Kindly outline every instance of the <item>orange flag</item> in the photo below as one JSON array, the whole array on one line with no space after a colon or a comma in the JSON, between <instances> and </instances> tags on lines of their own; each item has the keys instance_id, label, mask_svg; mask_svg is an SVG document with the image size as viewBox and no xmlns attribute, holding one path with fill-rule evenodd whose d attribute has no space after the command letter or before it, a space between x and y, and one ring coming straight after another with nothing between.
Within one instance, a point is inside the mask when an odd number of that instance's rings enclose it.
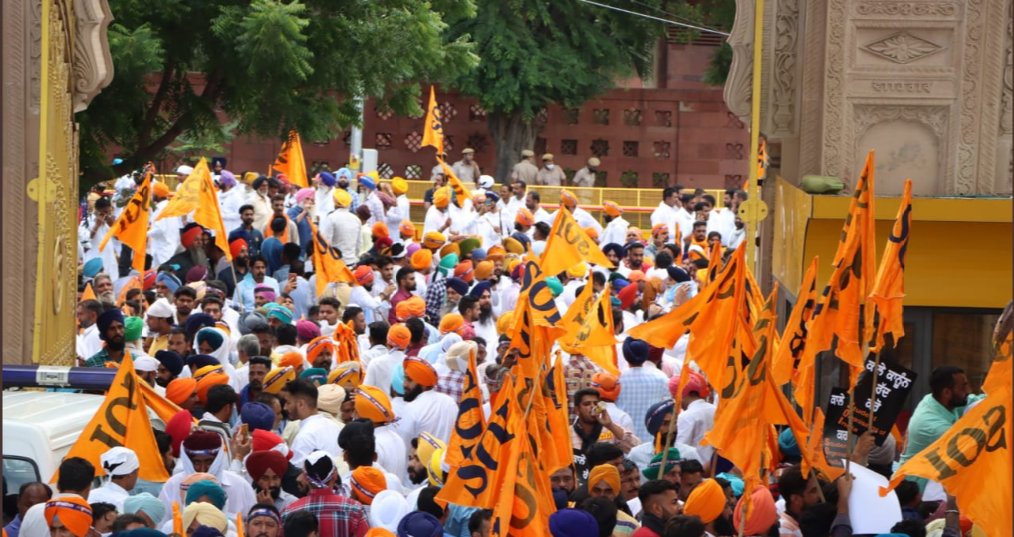
<instances>
[{"instance_id":1,"label":"orange flag","mask_svg":"<svg viewBox=\"0 0 1014 537\"><path fill-rule=\"evenodd\" d=\"M573 456L573 449L571 436L569 432L570 424L570 419L566 389L565 366L558 350L555 363L546 378L545 383L546 387L545 392L549 395L547 426L554 440L548 448L556 451L557 461L565 461L568 465ZM554 472L560 468L549 468L549 472Z\"/></svg>"},{"instance_id":2,"label":"orange flag","mask_svg":"<svg viewBox=\"0 0 1014 537\"><path fill-rule=\"evenodd\" d=\"M567 310L560 321L560 325L566 332L566 336L561 340L568 341L581 329L587 317L591 312L597 300L595 296L594 287L589 281Z\"/></svg>"},{"instance_id":3,"label":"orange flag","mask_svg":"<svg viewBox=\"0 0 1014 537\"><path fill-rule=\"evenodd\" d=\"M720 247L710 248L709 253L708 273L707 283L715 282L722 266L722 262L723 248Z\"/></svg>"},{"instance_id":4,"label":"orange flag","mask_svg":"<svg viewBox=\"0 0 1014 537\"><path fill-rule=\"evenodd\" d=\"M422 146L431 146L435 148L438 155L444 154L443 120L441 116L441 112L435 98L435 89L431 84L431 90L429 102L425 118Z\"/></svg>"},{"instance_id":5,"label":"orange flag","mask_svg":"<svg viewBox=\"0 0 1014 537\"><path fill-rule=\"evenodd\" d=\"M463 207L465 200L472 200L472 194L468 187L462 183L460 179L454 173L451 167L446 164L442 158L438 156L436 160L441 165L447 179L447 184L451 187L455 194L455 202L459 207Z\"/></svg>"},{"instance_id":6,"label":"orange flag","mask_svg":"<svg viewBox=\"0 0 1014 537\"><path fill-rule=\"evenodd\" d=\"M337 323L333 338L337 345L337 355L335 365L350 361L360 362L359 346L357 341L355 332L352 326L353 321L351 320L347 323Z\"/></svg>"},{"instance_id":7,"label":"orange flag","mask_svg":"<svg viewBox=\"0 0 1014 537\"><path fill-rule=\"evenodd\" d=\"M283 143L279 154L275 161L271 167L273 170L285 175L290 183L305 189L309 186L307 179L307 172L300 138L297 131L294 128L289 134L288 139Z\"/></svg>"},{"instance_id":8,"label":"orange flag","mask_svg":"<svg viewBox=\"0 0 1014 537\"><path fill-rule=\"evenodd\" d=\"M579 329L568 343L574 347L579 348L609 346L615 346L618 342L614 334L615 330L613 322L610 289L610 285L607 283L592 307L591 311L585 316ZM585 287L592 287L590 283Z\"/></svg>"},{"instance_id":9,"label":"orange flag","mask_svg":"<svg viewBox=\"0 0 1014 537\"><path fill-rule=\"evenodd\" d=\"M243 513L237 513L236 520L236 537L244 537L244 526Z\"/></svg>"},{"instance_id":10,"label":"orange flag","mask_svg":"<svg viewBox=\"0 0 1014 537\"><path fill-rule=\"evenodd\" d=\"M346 282L354 285L356 280L354 275L344 262L337 249L333 248L323 236L312 221L307 220L311 228L311 233L315 240L315 246L313 250L313 264L316 271L316 278L317 296L322 295L328 284L334 282Z\"/></svg>"},{"instance_id":11,"label":"orange flag","mask_svg":"<svg viewBox=\"0 0 1014 537\"><path fill-rule=\"evenodd\" d=\"M508 429L518 438L511 444L506 460L505 476L500 488L490 528L490 537L549 537L549 517L555 510L548 475L540 469L540 458L545 456L541 451L537 437L530 429L525 419L519 413L511 416Z\"/></svg>"},{"instance_id":12,"label":"orange flag","mask_svg":"<svg viewBox=\"0 0 1014 537\"><path fill-rule=\"evenodd\" d=\"M580 353L614 375L619 375L616 357L616 345L618 341L615 337L615 330L612 317L611 297L608 282L598 298L595 298L593 286L589 283L568 310L561 325L567 327L567 334L560 339L561 344L569 354Z\"/></svg>"},{"instance_id":13,"label":"orange flag","mask_svg":"<svg viewBox=\"0 0 1014 537\"><path fill-rule=\"evenodd\" d=\"M996 355L987 375L982 384L982 389L985 393L991 394L1005 386L1011 387L1012 381L1012 333L1008 333L1007 337L999 346L996 350Z\"/></svg>"},{"instance_id":14,"label":"orange flag","mask_svg":"<svg viewBox=\"0 0 1014 537\"><path fill-rule=\"evenodd\" d=\"M193 221L205 228L214 232L215 236L215 243L223 252L227 260L232 261L231 249L228 244L227 232L224 228L217 196L217 190L214 185L206 159L202 158L193 171L181 185L176 195L169 202L160 214L157 220L174 216L179 217L185 216L194 211Z\"/></svg>"},{"instance_id":15,"label":"orange flag","mask_svg":"<svg viewBox=\"0 0 1014 537\"><path fill-rule=\"evenodd\" d=\"M82 294L81 301L82 303L86 300L97 300L97 297L95 293L91 282L88 282L85 287L85 289Z\"/></svg>"},{"instance_id":16,"label":"orange flag","mask_svg":"<svg viewBox=\"0 0 1014 537\"><path fill-rule=\"evenodd\" d=\"M728 352L731 347L737 327L736 315L740 315L739 305L745 298L745 246L741 245L722 270L717 280L706 286L693 298L664 316L640 325L629 331L630 337L641 339L656 347L672 348L680 337L689 329L691 334L686 355L697 364L712 385L719 386L728 361Z\"/></svg>"},{"instance_id":17,"label":"orange flag","mask_svg":"<svg viewBox=\"0 0 1014 537\"><path fill-rule=\"evenodd\" d=\"M117 306L122 308L127 299L128 292L133 289L143 289L143 283L140 275L127 279L127 282L123 285L117 298ZM127 316L126 312L123 313Z\"/></svg>"},{"instance_id":18,"label":"orange flag","mask_svg":"<svg viewBox=\"0 0 1014 537\"><path fill-rule=\"evenodd\" d=\"M163 421L167 423L178 413L183 410L172 402L155 392L154 389L145 382L139 382L138 385L141 390L146 406L154 412ZM193 421L197 423L198 419Z\"/></svg>"},{"instance_id":19,"label":"orange flag","mask_svg":"<svg viewBox=\"0 0 1014 537\"><path fill-rule=\"evenodd\" d=\"M825 416L822 409L817 407L814 412L815 416L808 441L806 445L812 459L814 466L824 472L832 481L844 474L844 468L833 466L828 463L824 453L824 438L823 433L825 421Z\"/></svg>"},{"instance_id":20,"label":"orange flag","mask_svg":"<svg viewBox=\"0 0 1014 537\"><path fill-rule=\"evenodd\" d=\"M145 269L145 258L151 201L151 181L154 169L150 163L146 168L144 179L114 224L100 243L99 250L103 251L110 238L114 236L133 251L132 262L132 267L143 274Z\"/></svg>"},{"instance_id":21,"label":"orange flag","mask_svg":"<svg viewBox=\"0 0 1014 537\"><path fill-rule=\"evenodd\" d=\"M507 469L513 444L519 441L516 431L509 428L508 423L514 423L510 417L522 414L517 402L512 375L507 375L499 393L496 407L491 414L488 422L473 451L464 457L460 466L449 471L445 484L437 495L437 499L468 507L492 508L500 501L498 497L507 474Z\"/></svg>"},{"instance_id":22,"label":"orange flag","mask_svg":"<svg viewBox=\"0 0 1014 537\"><path fill-rule=\"evenodd\" d=\"M589 238L587 234L566 209L561 207L557 212L540 264L544 271L551 276L556 275L584 261L612 269L613 265L598 246Z\"/></svg>"},{"instance_id":23,"label":"orange flag","mask_svg":"<svg viewBox=\"0 0 1014 537\"><path fill-rule=\"evenodd\" d=\"M1010 536L1014 522L1010 506L1014 498L1011 485L1013 479L1011 449L1014 444L1012 417L1012 392L1009 384L996 390L969 410L936 441L900 466L887 487L879 489L882 496L899 484L905 476L916 476L939 482L948 493L956 497L959 510L991 537Z\"/></svg>"},{"instance_id":24,"label":"orange flag","mask_svg":"<svg viewBox=\"0 0 1014 537\"><path fill-rule=\"evenodd\" d=\"M474 450L485 427L485 418L482 407L483 401L478 376L476 372L476 350L473 346L469 356L469 360L463 383L463 389L458 408L457 418L449 441L447 445L445 463L452 468L460 466L466 456Z\"/></svg>"},{"instance_id":25,"label":"orange flag","mask_svg":"<svg viewBox=\"0 0 1014 537\"><path fill-rule=\"evenodd\" d=\"M865 305L865 300L871 293L876 272L874 192L874 152L870 151L850 204L850 209L834 261L834 265L841 270L835 272L838 277L838 308L834 332L838 337L836 352L837 356L855 368L863 368L865 364L861 348L863 341L868 341L872 333L873 307ZM860 332L860 311L866 308L864 321L865 327Z\"/></svg>"},{"instance_id":26,"label":"orange flag","mask_svg":"<svg viewBox=\"0 0 1014 537\"><path fill-rule=\"evenodd\" d=\"M906 180L900 206L886 247L884 251L870 298L875 304L879 319L873 352L877 352L884 345L884 336L890 332L895 345L904 334L903 310L905 261L911 228L911 187L911 180ZM867 308L868 312L873 310Z\"/></svg>"},{"instance_id":27,"label":"orange flag","mask_svg":"<svg viewBox=\"0 0 1014 537\"><path fill-rule=\"evenodd\" d=\"M135 452L140 462L140 478L150 481L163 482L169 479L155 440L139 380L134 370L132 358L126 353L103 403L92 419L86 426L65 457L82 457L95 465L96 475L105 475L100 460L101 455L114 447L127 447Z\"/></svg>"},{"instance_id":28,"label":"orange flag","mask_svg":"<svg viewBox=\"0 0 1014 537\"><path fill-rule=\"evenodd\" d=\"M173 509L172 513L173 517L173 531L174 535L180 536L185 535L183 527L182 516L179 504L179 502L175 501L173 503Z\"/></svg>"},{"instance_id":29,"label":"orange flag","mask_svg":"<svg viewBox=\"0 0 1014 537\"><path fill-rule=\"evenodd\" d=\"M771 370L775 384L782 386L790 381L794 370L813 364L800 364L800 358L808 336L806 324L810 318L816 305L816 277L818 266L818 257L815 256L804 277L796 298L796 302L786 324L785 332L782 337L783 344L778 347L773 357Z\"/></svg>"}]
</instances>

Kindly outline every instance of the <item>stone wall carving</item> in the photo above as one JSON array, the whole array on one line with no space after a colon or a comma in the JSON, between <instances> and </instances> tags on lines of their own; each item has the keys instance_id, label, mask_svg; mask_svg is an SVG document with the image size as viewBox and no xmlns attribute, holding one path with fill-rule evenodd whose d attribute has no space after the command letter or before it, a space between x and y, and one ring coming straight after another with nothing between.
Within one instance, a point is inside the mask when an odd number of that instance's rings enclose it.
<instances>
[{"instance_id":1,"label":"stone wall carving","mask_svg":"<svg viewBox=\"0 0 1014 537\"><path fill-rule=\"evenodd\" d=\"M960 4L956 2L900 2L874 0L854 3L854 13L859 16L909 16L924 17L929 16L952 17L960 13Z\"/></svg>"},{"instance_id":2,"label":"stone wall carving","mask_svg":"<svg viewBox=\"0 0 1014 537\"><path fill-rule=\"evenodd\" d=\"M868 44L861 48L898 64L906 64L942 50L944 47L906 32L902 32Z\"/></svg>"},{"instance_id":3,"label":"stone wall carving","mask_svg":"<svg viewBox=\"0 0 1014 537\"><path fill-rule=\"evenodd\" d=\"M777 139L794 136L796 129L797 88L799 77L799 71L797 58L798 52L800 13L798 0L782 0L778 2L774 25L774 48L772 61L771 86L772 92L770 122L766 126L765 133L769 139Z\"/></svg>"},{"instance_id":4,"label":"stone wall carving","mask_svg":"<svg viewBox=\"0 0 1014 537\"><path fill-rule=\"evenodd\" d=\"M850 159L853 169L858 169L870 148L877 151L878 192L889 195L901 193L904 179L913 179L913 195L936 195L940 189L939 184L949 173L948 151L944 151L948 137L950 108L945 106L900 106L867 104L853 106L852 131L854 139ZM889 130L904 130L908 135L904 137L895 137L888 134L869 140L866 134L879 125ZM924 126L928 136L919 136L916 125ZM846 176L845 181L851 185L855 179Z\"/></svg>"},{"instance_id":5,"label":"stone wall carving","mask_svg":"<svg viewBox=\"0 0 1014 537\"><path fill-rule=\"evenodd\" d=\"M749 123L751 100L753 61L753 51L754 15L755 3L751 0L736 0L736 16L733 28L727 41L733 51L733 59L724 89L724 99L730 110L745 122Z\"/></svg>"},{"instance_id":6,"label":"stone wall carving","mask_svg":"<svg viewBox=\"0 0 1014 537\"><path fill-rule=\"evenodd\" d=\"M74 71L74 111L78 112L85 109L92 99L106 86L111 82L114 74L113 66L108 46L107 33L108 26L113 19L106 0L76 0L73 5L76 18L76 35L74 41L73 67Z\"/></svg>"},{"instance_id":7,"label":"stone wall carving","mask_svg":"<svg viewBox=\"0 0 1014 537\"><path fill-rule=\"evenodd\" d=\"M822 174L843 178L847 177L847 166L843 160L848 157L842 154L843 145L844 117L846 106L844 94L844 62L847 55L845 47L846 43L845 39L847 18L847 0L828 0L825 61L823 112L823 140L821 168Z\"/></svg>"}]
</instances>

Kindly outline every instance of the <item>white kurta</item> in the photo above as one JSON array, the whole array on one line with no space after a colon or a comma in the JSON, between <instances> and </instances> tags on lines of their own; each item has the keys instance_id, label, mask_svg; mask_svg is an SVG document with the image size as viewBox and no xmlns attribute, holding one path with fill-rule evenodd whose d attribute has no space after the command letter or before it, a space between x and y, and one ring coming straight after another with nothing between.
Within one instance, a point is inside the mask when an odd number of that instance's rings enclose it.
<instances>
[{"instance_id":1,"label":"white kurta","mask_svg":"<svg viewBox=\"0 0 1014 537\"><path fill-rule=\"evenodd\" d=\"M99 488L92 489L87 500L89 504L101 502L113 504L118 512L123 512L123 503L129 496L129 492L110 480L106 484Z\"/></svg>"},{"instance_id":2,"label":"white kurta","mask_svg":"<svg viewBox=\"0 0 1014 537\"><path fill-rule=\"evenodd\" d=\"M612 243L618 244L622 246L626 243L626 235L627 231L630 226L629 222L621 216L609 221L599 239L599 244L604 245Z\"/></svg>"},{"instance_id":3,"label":"white kurta","mask_svg":"<svg viewBox=\"0 0 1014 537\"><path fill-rule=\"evenodd\" d=\"M376 464L396 476L400 484L405 480L407 473L407 464L408 458L405 444L402 438L389 426L384 425L374 429L375 449L377 456Z\"/></svg>"},{"instance_id":4,"label":"white kurta","mask_svg":"<svg viewBox=\"0 0 1014 537\"><path fill-rule=\"evenodd\" d=\"M300 421L299 430L291 445L293 456L291 460L292 464L301 468L306 457L315 450L323 450L339 460L342 458L342 451L338 445L338 438L341 428L334 422L319 414L316 414Z\"/></svg>"},{"instance_id":5,"label":"white kurta","mask_svg":"<svg viewBox=\"0 0 1014 537\"><path fill-rule=\"evenodd\" d=\"M427 211L424 224L424 234L431 232L439 232L444 233L441 228L443 228L444 224L448 221L449 217L448 213L440 210L435 206L431 206Z\"/></svg>"},{"instance_id":6,"label":"white kurta","mask_svg":"<svg viewBox=\"0 0 1014 537\"><path fill-rule=\"evenodd\" d=\"M240 227L242 223L239 211L245 200L244 191L234 186L229 191L219 194L219 201L224 228L227 233Z\"/></svg>"},{"instance_id":7,"label":"white kurta","mask_svg":"<svg viewBox=\"0 0 1014 537\"><path fill-rule=\"evenodd\" d=\"M679 216L675 207L670 207L662 201L659 205L652 213L650 219L653 228L656 224L666 224L669 228L670 241L674 240L676 224L679 220ZM682 223L680 223L681 233L685 233L687 231L682 229Z\"/></svg>"},{"instance_id":8,"label":"white kurta","mask_svg":"<svg viewBox=\"0 0 1014 537\"><path fill-rule=\"evenodd\" d=\"M457 416L458 406L450 396L430 390L422 393L413 401L406 405L404 412L413 423L413 432L411 437L415 437L423 432L427 432L446 443L450 441L450 437Z\"/></svg>"},{"instance_id":9,"label":"white kurta","mask_svg":"<svg viewBox=\"0 0 1014 537\"><path fill-rule=\"evenodd\" d=\"M148 252L152 257L152 267L157 267L165 263L175 255L180 245L180 230L182 225L179 217L170 217L158 221L158 217L168 204L168 200L163 200L157 204L151 219L152 224L148 232ZM234 229L226 225L227 230Z\"/></svg>"},{"instance_id":10,"label":"white kurta","mask_svg":"<svg viewBox=\"0 0 1014 537\"><path fill-rule=\"evenodd\" d=\"M91 237L91 229L95 222L94 214L83 219L79 227L79 239L91 246L85 253L83 259L85 263L95 258L101 258L103 266L102 272L109 274L114 279L118 279L118 264L117 260L119 241L111 238L100 253L99 246L111 228L105 221L100 225L95 235Z\"/></svg>"},{"instance_id":11,"label":"white kurta","mask_svg":"<svg viewBox=\"0 0 1014 537\"><path fill-rule=\"evenodd\" d=\"M705 434L713 428L716 406L704 400L696 400L688 405L687 409L681 412L677 420L677 433L676 438L677 442L694 446L705 460L710 460L715 448L709 445L699 445Z\"/></svg>"},{"instance_id":12,"label":"white kurta","mask_svg":"<svg viewBox=\"0 0 1014 537\"><path fill-rule=\"evenodd\" d=\"M378 388L385 393L389 393L391 386L392 376L397 365L403 362L405 355L403 351L395 350L385 355L377 356L370 360L363 383L364 384Z\"/></svg>"}]
</instances>

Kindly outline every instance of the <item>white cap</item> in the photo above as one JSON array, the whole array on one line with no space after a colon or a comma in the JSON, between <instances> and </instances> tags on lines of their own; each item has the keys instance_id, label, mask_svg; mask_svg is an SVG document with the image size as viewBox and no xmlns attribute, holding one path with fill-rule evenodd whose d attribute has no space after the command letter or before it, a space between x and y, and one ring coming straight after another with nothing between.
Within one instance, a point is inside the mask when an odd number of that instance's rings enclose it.
<instances>
[{"instance_id":1,"label":"white cap","mask_svg":"<svg viewBox=\"0 0 1014 537\"><path fill-rule=\"evenodd\" d=\"M185 175L189 175L193 172L193 168L189 166L184 165L180 165L176 170L177 175L178 174Z\"/></svg>"},{"instance_id":2,"label":"white cap","mask_svg":"<svg viewBox=\"0 0 1014 537\"><path fill-rule=\"evenodd\" d=\"M488 175L481 175L478 180L478 184L481 188L488 189L492 188L495 182L494 178Z\"/></svg>"},{"instance_id":3,"label":"white cap","mask_svg":"<svg viewBox=\"0 0 1014 537\"><path fill-rule=\"evenodd\" d=\"M138 372L153 372L157 371L159 361L152 357L144 355L146 356L139 356L133 360L134 369Z\"/></svg>"},{"instance_id":4,"label":"white cap","mask_svg":"<svg viewBox=\"0 0 1014 537\"><path fill-rule=\"evenodd\" d=\"M463 372L467 369L471 353L477 351L477 344L473 341L461 341L453 344L446 352L445 360L448 368L454 371Z\"/></svg>"},{"instance_id":5,"label":"white cap","mask_svg":"<svg viewBox=\"0 0 1014 537\"><path fill-rule=\"evenodd\" d=\"M121 476L130 474L135 470L139 469L139 461L135 452L129 448L121 447L114 447L100 456L100 462L103 470L107 475L114 476Z\"/></svg>"},{"instance_id":6,"label":"white cap","mask_svg":"<svg viewBox=\"0 0 1014 537\"><path fill-rule=\"evenodd\" d=\"M159 298L147 309L147 316L159 318L170 318L174 316L174 310L166 298Z\"/></svg>"},{"instance_id":7,"label":"white cap","mask_svg":"<svg viewBox=\"0 0 1014 537\"><path fill-rule=\"evenodd\" d=\"M369 514L369 519L371 527L383 528L391 532L395 532L402 518L409 513L409 506L406 498L396 491L392 490L383 490L376 495L370 507Z\"/></svg>"}]
</instances>

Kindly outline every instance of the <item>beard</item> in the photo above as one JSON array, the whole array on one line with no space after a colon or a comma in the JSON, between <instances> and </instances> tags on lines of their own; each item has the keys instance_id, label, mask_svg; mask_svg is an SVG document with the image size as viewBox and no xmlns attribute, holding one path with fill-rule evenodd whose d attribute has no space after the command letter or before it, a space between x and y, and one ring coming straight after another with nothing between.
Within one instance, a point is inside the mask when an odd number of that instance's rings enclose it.
<instances>
[{"instance_id":1,"label":"beard","mask_svg":"<svg viewBox=\"0 0 1014 537\"><path fill-rule=\"evenodd\" d=\"M98 296L100 302L111 304L116 304L116 297L113 291L111 290L106 292L100 293Z\"/></svg>"},{"instance_id":2,"label":"beard","mask_svg":"<svg viewBox=\"0 0 1014 537\"><path fill-rule=\"evenodd\" d=\"M238 257L234 258L234 264L236 267L245 268L247 265L248 261L246 257Z\"/></svg>"},{"instance_id":3,"label":"beard","mask_svg":"<svg viewBox=\"0 0 1014 537\"><path fill-rule=\"evenodd\" d=\"M168 385L171 381L171 379L165 379L161 377L156 376L155 381L157 385L164 388L168 386Z\"/></svg>"},{"instance_id":4,"label":"beard","mask_svg":"<svg viewBox=\"0 0 1014 537\"><path fill-rule=\"evenodd\" d=\"M202 246L201 248L195 247L191 247L187 249L190 255L191 259L195 265L199 265L208 266L208 257L206 252Z\"/></svg>"},{"instance_id":5,"label":"beard","mask_svg":"<svg viewBox=\"0 0 1014 537\"><path fill-rule=\"evenodd\" d=\"M406 391L403 397L406 402L410 402L414 401L417 397L423 393L423 388L421 385L417 385L414 389L410 391Z\"/></svg>"},{"instance_id":6,"label":"beard","mask_svg":"<svg viewBox=\"0 0 1014 537\"><path fill-rule=\"evenodd\" d=\"M487 324L491 321L493 317L492 306L490 305L488 306L481 306L479 316L479 322L483 324Z\"/></svg>"},{"instance_id":7,"label":"beard","mask_svg":"<svg viewBox=\"0 0 1014 537\"><path fill-rule=\"evenodd\" d=\"M111 351L122 352L125 348L125 344L126 344L125 340L121 338L122 339L107 341L106 344L106 348Z\"/></svg>"},{"instance_id":8,"label":"beard","mask_svg":"<svg viewBox=\"0 0 1014 537\"><path fill-rule=\"evenodd\" d=\"M407 471L410 481L413 485L417 485L422 483L427 480L428 476L428 471L424 468L417 470L413 468L409 467Z\"/></svg>"},{"instance_id":9,"label":"beard","mask_svg":"<svg viewBox=\"0 0 1014 537\"><path fill-rule=\"evenodd\" d=\"M721 514L717 519L714 520L714 530L716 535L721 536L727 536L736 535L737 531L729 518Z\"/></svg>"}]
</instances>

